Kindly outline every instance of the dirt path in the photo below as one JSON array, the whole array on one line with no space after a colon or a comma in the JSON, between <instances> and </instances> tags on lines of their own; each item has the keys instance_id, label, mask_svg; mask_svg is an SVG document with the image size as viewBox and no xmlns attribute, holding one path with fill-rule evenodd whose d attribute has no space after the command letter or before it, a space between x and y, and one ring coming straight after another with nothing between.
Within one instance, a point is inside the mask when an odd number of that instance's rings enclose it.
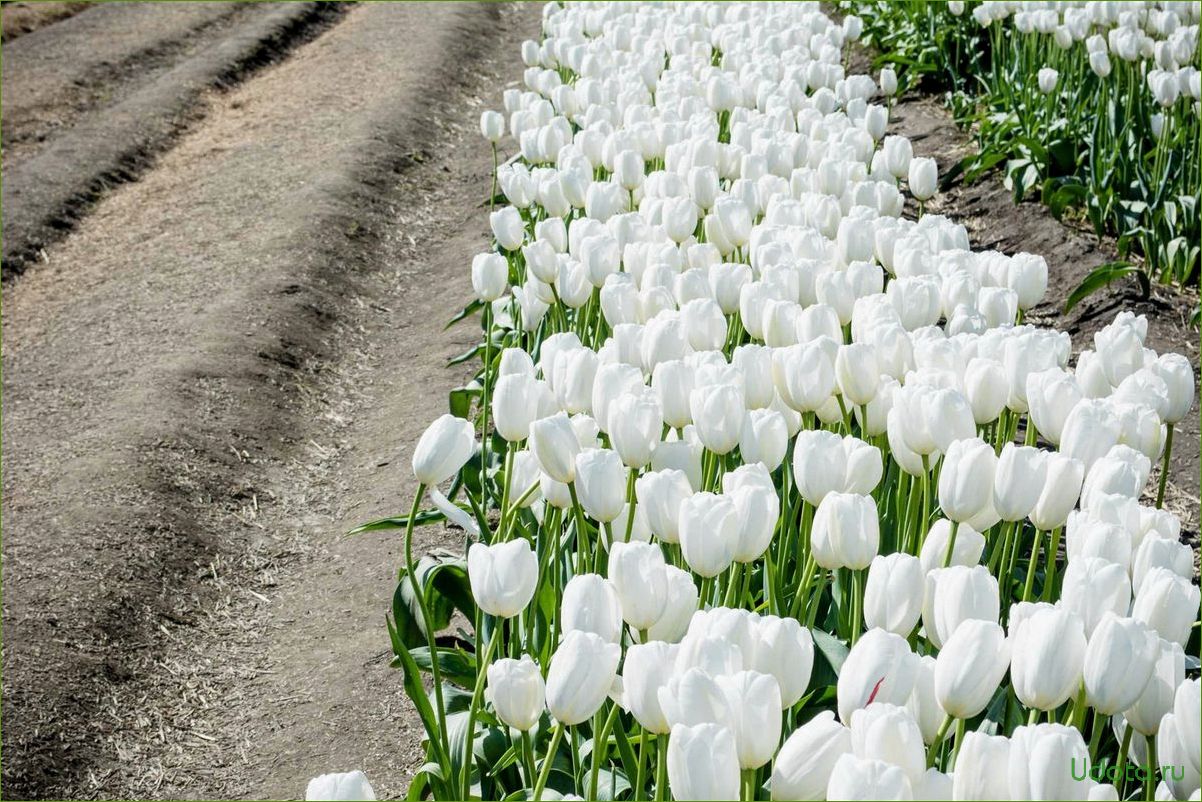
<instances>
[{"instance_id":1,"label":"dirt path","mask_svg":"<svg viewBox=\"0 0 1202 802\"><path fill-rule=\"evenodd\" d=\"M384 794L399 794L417 758L417 733L396 673L388 668L382 618L399 559L395 538L344 540L339 534L363 519L398 511L411 490L407 451L461 376L443 366L471 337L467 328L442 335L442 325L470 296L465 265L487 239L486 216L479 207L490 164L475 127L481 109L521 75L517 42L538 32L537 6L368 4L353 8L331 29L232 92L204 96L204 118L140 179L108 193L68 237L47 249L46 261L5 286L3 328L4 436L4 797L295 797L318 771L364 767Z\"/></svg>"},{"instance_id":2,"label":"dirt path","mask_svg":"<svg viewBox=\"0 0 1202 802\"><path fill-rule=\"evenodd\" d=\"M44 248L66 234L110 188L138 177L203 114L203 98L207 89L233 86L320 33L345 13L347 3L212 4L101 4L67 20L32 33L5 47L2 202L4 207L2 272L6 279L45 257Z\"/></svg>"}]
</instances>

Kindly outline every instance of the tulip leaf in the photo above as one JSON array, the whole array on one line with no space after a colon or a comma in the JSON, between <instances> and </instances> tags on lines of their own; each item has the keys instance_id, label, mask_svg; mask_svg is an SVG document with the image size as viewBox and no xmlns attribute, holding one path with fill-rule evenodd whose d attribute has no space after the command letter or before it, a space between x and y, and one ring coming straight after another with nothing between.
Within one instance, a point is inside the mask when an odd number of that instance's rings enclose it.
<instances>
[{"instance_id":1,"label":"tulip leaf","mask_svg":"<svg viewBox=\"0 0 1202 802\"><path fill-rule=\"evenodd\" d=\"M597 800L617 800L621 794L631 789L630 783L622 771L603 768L598 771Z\"/></svg>"},{"instance_id":2,"label":"tulip leaf","mask_svg":"<svg viewBox=\"0 0 1202 802\"><path fill-rule=\"evenodd\" d=\"M1066 313L1087 297L1116 281L1128 276L1136 278L1140 286L1142 296L1147 297L1150 292L1150 280L1148 274L1140 267L1125 261L1117 261L1104 264L1094 268L1068 297L1063 310Z\"/></svg>"},{"instance_id":3,"label":"tulip leaf","mask_svg":"<svg viewBox=\"0 0 1202 802\"><path fill-rule=\"evenodd\" d=\"M454 316L446 325L444 331L452 327L452 326L484 308L484 302L478 299L475 299Z\"/></svg>"},{"instance_id":4,"label":"tulip leaf","mask_svg":"<svg viewBox=\"0 0 1202 802\"><path fill-rule=\"evenodd\" d=\"M390 516L359 525L347 532L348 536L371 532L406 529L408 525L408 516ZM437 509L421 510L414 519L414 526L422 526L446 520L445 515Z\"/></svg>"},{"instance_id":5,"label":"tulip leaf","mask_svg":"<svg viewBox=\"0 0 1202 802\"><path fill-rule=\"evenodd\" d=\"M825 631L815 629L811 631L815 646L825 659L833 672L837 676L849 652L848 646Z\"/></svg>"},{"instance_id":6,"label":"tulip leaf","mask_svg":"<svg viewBox=\"0 0 1202 802\"><path fill-rule=\"evenodd\" d=\"M425 692L421 672L409 653L408 649L403 648L396 625L385 617L394 651L400 659L403 672L403 686L406 693L414 703L427 733L438 733L438 722L433 708ZM441 745L435 741L431 744L441 754ZM394 610L396 605L394 600Z\"/></svg>"},{"instance_id":7,"label":"tulip leaf","mask_svg":"<svg viewBox=\"0 0 1202 802\"><path fill-rule=\"evenodd\" d=\"M476 661L474 656L459 648L439 648L437 652L438 663L443 678L466 688L473 688L476 680L477 670ZM428 672L433 668L428 645L410 648L409 652L415 664L422 670Z\"/></svg>"}]
</instances>

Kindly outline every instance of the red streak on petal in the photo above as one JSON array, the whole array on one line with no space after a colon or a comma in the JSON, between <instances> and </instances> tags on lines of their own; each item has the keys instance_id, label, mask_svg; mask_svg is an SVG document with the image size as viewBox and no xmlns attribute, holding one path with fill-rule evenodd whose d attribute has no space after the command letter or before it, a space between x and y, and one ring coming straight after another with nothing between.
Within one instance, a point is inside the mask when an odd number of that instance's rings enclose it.
<instances>
[{"instance_id":1,"label":"red streak on petal","mask_svg":"<svg viewBox=\"0 0 1202 802\"><path fill-rule=\"evenodd\" d=\"M885 677L882 677L874 686L872 691L866 703L866 706L872 704L881 686L884 681Z\"/></svg>"}]
</instances>

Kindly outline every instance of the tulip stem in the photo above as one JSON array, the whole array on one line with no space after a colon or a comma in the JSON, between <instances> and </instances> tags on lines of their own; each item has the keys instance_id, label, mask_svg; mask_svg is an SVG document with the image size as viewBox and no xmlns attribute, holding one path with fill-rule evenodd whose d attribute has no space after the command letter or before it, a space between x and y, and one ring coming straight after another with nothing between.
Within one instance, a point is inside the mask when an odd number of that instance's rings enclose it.
<instances>
[{"instance_id":1,"label":"tulip stem","mask_svg":"<svg viewBox=\"0 0 1202 802\"><path fill-rule=\"evenodd\" d=\"M647 743L649 739L648 734L644 731L640 740L637 758L637 762L635 780L632 797L637 802L644 798L645 784L646 779L645 774L645 766Z\"/></svg>"},{"instance_id":2,"label":"tulip stem","mask_svg":"<svg viewBox=\"0 0 1202 802\"><path fill-rule=\"evenodd\" d=\"M934 739L928 750L927 759L927 768L933 768L937 761L938 753L948 730L954 719L949 715L946 714L937 731Z\"/></svg>"},{"instance_id":3,"label":"tulip stem","mask_svg":"<svg viewBox=\"0 0 1202 802\"><path fill-rule=\"evenodd\" d=\"M576 575L585 573L584 568L584 561L587 550L587 531L581 506L579 502L574 481L568 483L576 524Z\"/></svg>"},{"instance_id":4,"label":"tulip stem","mask_svg":"<svg viewBox=\"0 0 1202 802\"><path fill-rule=\"evenodd\" d=\"M655 737L657 750L657 760L655 790L655 802L662 802L667 799L668 783L666 754L668 746L668 735L658 733Z\"/></svg>"},{"instance_id":5,"label":"tulip stem","mask_svg":"<svg viewBox=\"0 0 1202 802\"><path fill-rule=\"evenodd\" d=\"M958 756L965 734L966 723L965 719L956 719L955 730L955 742L953 748L951 759L951 765L946 767L953 772L958 761Z\"/></svg>"},{"instance_id":6,"label":"tulip stem","mask_svg":"<svg viewBox=\"0 0 1202 802\"><path fill-rule=\"evenodd\" d=\"M1037 723L1040 716L1041 712L1038 708L1032 708L1029 712L1027 724L1031 727Z\"/></svg>"},{"instance_id":7,"label":"tulip stem","mask_svg":"<svg viewBox=\"0 0 1202 802\"><path fill-rule=\"evenodd\" d=\"M699 593L699 608L704 610L709 601L712 591L714 581L713 577L702 577Z\"/></svg>"},{"instance_id":8,"label":"tulip stem","mask_svg":"<svg viewBox=\"0 0 1202 802\"><path fill-rule=\"evenodd\" d=\"M536 780L533 743L528 729L521 732L521 737L523 757L526 779L526 784L529 785Z\"/></svg>"},{"instance_id":9,"label":"tulip stem","mask_svg":"<svg viewBox=\"0 0 1202 802\"><path fill-rule=\"evenodd\" d=\"M723 604L727 607L735 606L736 599L740 576L741 563L733 561L726 578L727 585Z\"/></svg>"},{"instance_id":10,"label":"tulip stem","mask_svg":"<svg viewBox=\"0 0 1202 802\"><path fill-rule=\"evenodd\" d=\"M632 535L636 504L635 487L637 475L637 469L632 466L629 470L627 486L627 517L623 542L629 543Z\"/></svg>"},{"instance_id":11,"label":"tulip stem","mask_svg":"<svg viewBox=\"0 0 1202 802\"><path fill-rule=\"evenodd\" d=\"M754 792L754 769L744 769L741 773L741 799L745 800L748 802L753 802L755 797Z\"/></svg>"},{"instance_id":12,"label":"tulip stem","mask_svg":"<svg viewBox=\"0 0 1202 802\"><path fill-rule=\"evenodd\" d=\"M557 722L553 731L544 759L542 767L532 794L532 799L537 802L541 799L542 792L546 784L556 752L563 735L564 727L563 722Z\"/></svg>"},{"instance_id":13,"label":"tulip stem","mask_svg":"<svg viewBox=\"0 0 1202 802\"><path fill-rule=\"evenodd\" d=\"M1051 532L1046 558L1047 566L1045 572L1045 578L1042 593L1042 600L1048 602L1052 601L1057 572L1057 562L1062 530L1059 526Z\"/></svg>"},{"instance_id":14,"label":"tulip stem","mask_svg":"<svg viewBox=\"0 0 1202 802\"><path fill-rule=\"evenodd\" d=\"M1166 437L1156 500L1156 509L1162 508L1165 494L1167 478L1169 472L1171 452L1173 443L1174 425L1170 423L1166 425Z\"/></svg>"},{"instance_id":15,"label":"tulip stem","mask_svg":"<svg viewBox=\"0 0 1202 802\"><path fill-rule=\"evenodd\" d=\"M1127 721L1121 741L1117 767L1117 772L1118 794L1120 799L1124 799L1124 791L1126 771L1126 767L1128 762L1131 742L1133 733L1133 727Z\"/></svg>"},{"instance_id":16,"label":"tulip stem","mask_svg":"<svg viewBox=\"0 0 1202 802\"><path fill-rule=\"evenodd\" d=\"M421 627L426 637L431 659L431 670L436 710L439 726L439 737L444 755L451 755L447 733L445 708L442 689L441 670L437 656L437 647L424 592L416 574L412 551L414 524L420 508L420 501L426 489L425 484L419 484L415 494L407 522L404 546L406 571L422 617Z\"/></svg>"},{"instance_id":17,"label":"tulip stem","mask_svg":"<svg viewBox=\"0 0 1202 802\"><path fill-rule=\"evenodd\" d=\"M942 563L943 568L949 567L952 559L960 522L952 520L946 548Z\"/></svg>"},{"instance_id":18,"label":"tulip stem","mask_svg":"<svg viewBox=\"0 0 1202 802\"><path fill-rule=\"evenodd\" d=\"M480 706L487 675L487 667L498 642L502 630L501 621L496 621L482 657L477 663L476 672L476 681L468 714L468 719L465 737L465 756L463 770L463 789L464 799L470 799L470 777L472 762L471 757L475 731L476 714ZM432 663L436 661L432 652Z\"/></svg>"},{"instance_id":19,"label":"tulip stem","mask_svg":"<svg viewBox=\"0 0 1202 802\"><path fill-rule=\"evenodd\" d=\"M481 408L482 433L481 442L481 457L480 480L482 498L487 506L489 494L487 481L488 459L490 395L491 363L491 342L492 310L491 303L485 303L482 313L482 320L485 333L483 373L483 392ZM495 144L494 146L494 161L495 159ZM495 197L495 186L493 193Z\"/></svg>"},{"instance_id":20,"label":"tulip stem","mask_svg":"<svg viewBox=\"0 0 1202 802\"><path fill-rule=\"evenodd\" d=\"M598 799L597 793L600 767L607 750L607 740L620 708L617 704L611 704L609 713L604 719L599 731L594 733L590 779L588 799Z\"/></svg>"},{"instance_id":21,"label":"tulip stem","mask_svg":"<svg viewBox=\"0 0 1202 802\"><path fill-rule=\"evenodd\" d=\"M863 587L861 583L862 570L853 569L851 573L852 595L852 601L850 635L850 645L854 646L858 639L861 629L861 621L863 613Z\"/></svg>"},{"instance_id":22,"label":"tulip stem","mask_svg":"<svg viewBox=\"0 0 1202 802\"><path fill-rule=\"evenodd\" d=\"M1096 759L1097 752L1105 722L1106 717L1099 713L1097 709L1093 707L1092 714L1092 727L1089 747L1089 751L1091 763Z\"/></svg>"},{"instance_id":23,"label":"tulip stem","mask_svg":"<svg viewBox=\"0 0 1202 802\"><path fill-rule=\"evenodd\" d=\"M1145 798L1146 802L1152 802L1155 798L1155 794L1157 765L1156 741L1154 736L1150 735L1145 736L1147 758L1146 762L1145 781ZM1130 731L1130 723L1128 723L1128 728Z\"/></svg>"},{"instance_id":24,"label":"tulip stem","mask_svg":"<svg viewBox=\"0 0 1202 802\"><path fill-rule=\"evenodd\" d=\"M1032 548L1032 552L1025 581L1023 594L1020 601L1026 602L1030 600L1033 588L1036 567L1038 563L1040 551L1042 535L1042 531L1036 528L1034 542Z\"/></svg>"}]
</instances>

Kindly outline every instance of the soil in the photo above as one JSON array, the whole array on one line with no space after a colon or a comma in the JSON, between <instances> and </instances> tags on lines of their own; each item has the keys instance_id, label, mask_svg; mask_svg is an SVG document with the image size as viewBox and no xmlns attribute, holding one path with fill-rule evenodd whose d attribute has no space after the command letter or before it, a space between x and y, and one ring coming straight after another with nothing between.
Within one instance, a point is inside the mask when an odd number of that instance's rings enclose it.
<instances>
[{"instance_id":1,"label":"soil","mask_svg":"<svg viewBox=\"0 0 1202 802\"><path fill-rule=\"evenodd\" d=\"M102 59L88 63L87 47L62 45L75 25L111 25L97 7L16 40L56 54L43 73L84 79L9 93L10 71L20 64L5 45L4 130L35 132L4 150L5 248L11 217L28 208L27 250L3 284L3 772L0 796L11 798L295 798L317 773L364 768L382 799L401 795L422 758L420 725L393 669L383 621L401 559L398 534L344 536L356 523L407 510L414 487L409 461L413 444L470 369L445 365L474 341L471 322L443 326L471 298L468 264L489 240L485 203L492 158L477 129L480 110L500 107L500 91L520 81L519 43L539 30L538 4L372 4L323 6L318 16L305 5L107 11L142 15ZM1070 327L1080 348L1125 299L1120 288L1090 299L1060 323L1059 306L1082 272L1104 259L1108 245L1057 223L1035 204L1017 206L989 180L954 188L928 207L965 221L977 246L1045 253L1054 276L1048 303L1033 311L1035 320ZM945 169L967 141L935 102L913 96L896 107L896 123ZM1183 321L1197 300L1158 289L1152 300L1131 303L1151 318L1150 346L1198 357L1197 336ZM1195 415L1178 436L1169 497L1197 536L1198 423ZM10 180L55 151L67 208L9 198ZM101 129L146 144L114 174L87 148ZM461 533L427 526L415 549L462 548ZM137 97L143 116L121 113Z\"/></svg>"},{"instance_id":2,"label":"soil","mask_svg":"<svg viewBox=\"0 0 1202 802\"><path fill-rule=\"evenodd\" d=\"M45 259L4 285L3 797L292 798L319 772L365 768L382 796L399 795L421 759L417 720L388 661L384 618L401 558L396 536L342 537L356 523L408 508L410 448L465 372L444 366L471 341L470 324L441 331L471 294L466 264L489 240L484 201L492 158L478 134L478 115L522 75L518 43L538 31L539 7L489 4L366 4L342 10L334 25L235 89L199 94L195 123L134 182L106 190L68 235L45 249ZM431 527L417 548L462 541ZM79 183L88 182L89 164L74 162Z\"/></svg>"},{"instance_id":3,"label":"soil","mask_svg":"<svg viewBox=\"0 0 1202 802\"><path fill-rule=\"evenodd\" d=\"M90 4L86 2L59 2L55 0L42 0L38 2L26 2L20 1L0 3L0 40L6 43L26 34L84 11Z\"/></svg>"}]
</instances>

